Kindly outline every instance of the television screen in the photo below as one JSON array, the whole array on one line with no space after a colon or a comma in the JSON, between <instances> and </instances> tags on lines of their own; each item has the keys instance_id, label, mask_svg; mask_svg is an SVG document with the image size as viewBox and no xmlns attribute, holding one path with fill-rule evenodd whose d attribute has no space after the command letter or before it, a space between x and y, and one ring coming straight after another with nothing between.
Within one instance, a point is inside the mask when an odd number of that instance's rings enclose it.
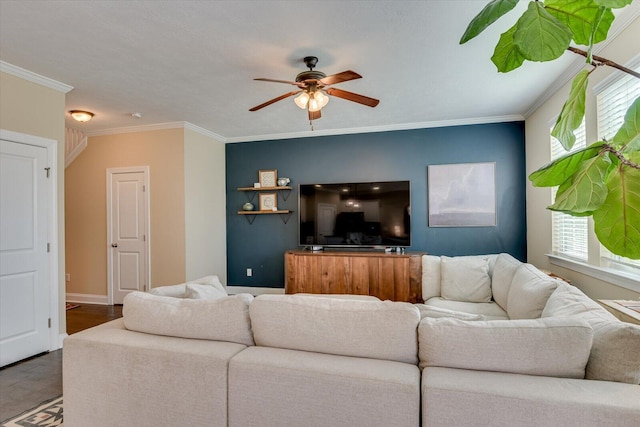
<instances>
[{"instance_id":1,"label":"television screen","mask_svg":"<svg viewBox=\"0 0 640 427\"><path fill-rule=\"evenodd\" d=\"M299 184L299 246L370 247L406 247L411 245L410 220L410 181L390 181L386 182L307 184Z\"/></svg>"}]
</instances>

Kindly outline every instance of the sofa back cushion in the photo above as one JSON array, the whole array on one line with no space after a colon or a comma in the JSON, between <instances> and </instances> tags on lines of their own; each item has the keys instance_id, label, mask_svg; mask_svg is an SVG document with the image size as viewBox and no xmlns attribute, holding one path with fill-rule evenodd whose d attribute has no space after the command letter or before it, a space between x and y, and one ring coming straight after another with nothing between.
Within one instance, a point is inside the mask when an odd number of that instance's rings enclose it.
<instances>
[{"instance_id":1,"label":"sofa back cushion","mask_svg":"<svg viewBox=\"0 0 640 427\"><path fill-rule=\"evenodd\" d=\"M417 365L417 327L420 320L419 310L411 304L387 301L368 301L346 300L295 295L259 295L250 306L251 321L256 345L340 355L398 361Z\"/></svg>"},{"instance_id":2,"label":"sofa back cushion","mask_svg":"<svg viewBox=\"0 0 640 427\"><path fill-rule=\"evenodd\" d=\"M439 256L423 255L422 258L422 295L423 301L427 301L429 298L441 296L441 284L440 263L441 261Z\"/></svg>"},{"instance_id":3,"label":"sofa back cushion","mask_svg":"<svg viewBox=\"0 0 640 427\"><path fill-rule=\"evenodd\" d=\"M517 269L515 273L509 290L507 302L507 312L510 319L530 319L539 318L549 298L559 284L559 281L550 277L539 270L531 264L522 264Z\"/></svg>"},{"instance_id":4,"label":"sofa back cushion","mask_svg":"<svg viewBox=\"0 0 640 427\"><path fill-rule=\"evenodd\" d=\"M441 269L441 296L449 300L479 303L491 301L491 278L489 274L489 264L488 257L474 256L450 257L442 256L440 265Z\"/></svg>"},{"instance_id":5,"label":"sofa back cushion","mask_svg":"<svg viewBox=\"0 0 640 427\"><path fill-rule=\"evenodd\" d=\"M569 316L582 319L588 322L594 330L594 340L586 371L586 378L589 379L621 382L633 384L640 384L640 326L621 322L597 303L582 293L578 288L562 282L550 297L542 313L542 317L557 316Z\"/></svg>"},{"instance_id":6,"label":"sofa back cushion","mask_svg":"<svg viewBox=\"0 0 640 427\"><path fill-rule=\"evenodd\" d=\"M571 378L583 378L593 339L593 331L586 321L570 318L556 318L512 320L475 321L441 318L423 318L418 327L420 367L442 367Z\"/></svg>"},{"instance_id":7,"label":"sofa back cushion","mask_svg":"<svg viewBox=\"0 0 640 427\"><path fill-rule=\"evenodd\" d=\"M506 253L502 253L497 256L492 277L492 293L494 301L506 311L507 310L508 294L515 274L517 270L523 263Z\"/></svg>"},{"instance_id":8,"label":"sofa back cushion","mask_svg":"<svg viewBox=\"0 0 640 427\"><path fill-rule=\"evenodd\" d=\"M186 299L154 295L142 292L132 292L125 297L123 305L123 315L125 327L130 330L152 334L188 338L203 339L232 342L247 345L254 345L249 316L249 306L254 297L249 294L242 294L215 299Z\"/></svg>"}]
</instances>

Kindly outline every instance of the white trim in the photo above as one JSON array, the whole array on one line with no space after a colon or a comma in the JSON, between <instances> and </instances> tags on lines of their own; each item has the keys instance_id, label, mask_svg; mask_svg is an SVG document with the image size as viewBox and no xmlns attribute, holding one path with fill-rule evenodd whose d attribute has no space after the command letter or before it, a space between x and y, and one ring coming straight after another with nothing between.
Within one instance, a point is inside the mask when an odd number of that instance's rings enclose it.
<instances>
[{"instance_id":1,"label":"white trim","mask_svg":"<svg viewBox=\"0 0 640 427\"><path fill-rule=\"evenodd\" d=\"M536 110L554 95L566 84L573 79L576 74L586 66L585 59L579 56L565 70L536 100L529 108L524 115L525 119L530 117ZM610 43L616 38L632 23L640 16L640 2L632 2L633 3L623 9L620 14L616 17L609 31L607 39L593 47L593 54L596 55L600 52Z\"/></svg>"},{"instance_id":2,"label":"white trim","mask_svg":"<svg viewBox=\"0 0 640 427\"><path fill-rule=\"evenodd\" d=\"M150 215L151 206L150 201L150 166L134 166L130 167L107 168L106 173L107 211L107 269L108 277L107 286L108 296L107 294L108 305L113 305L113 294L112 257L113 251L109 250L112 232L112 221L111 208L112 204L111 183L112 175L118 173L130 173L143 172L143 184L145 188L144 196L145 200L145 216L146 224L145 229L146 275L146 282L144 285L147 290L151 289L151 254L150 247L151 235L150 226L151 222Z\"/></svg>"},{"instance_id":3,"label":"white trim","mask_svg":"<svg viewBox=\"0 0 640 427\"><path fill-rule=\"evenodd\" d=\"M66 94L67 93L74 89L74 87L60 82L33 72L0 60L0 71L23 79L46 87Z\"/></svg>"},{"instance_id":4,"label":"white trim","mask_svg":"<svg viewBox=\"0 0 640 427\"><path fill-rule=\"evenodd\" d=\"M274 140L326 136L394 131L470 125L523 121L524 116L517 114L516 115L498 116L457 119L412 123L355 128L334 129L299 132L232 137L226 137L188 122L173 122L136 126L99 130L86 132L88 137L119 134L183 128L191 130L215 139L223 143L235 143Z\"/></svg>"},{"instance_id":5,"label":"white trim","mask_svg":"<svg viewBox=\"0 0 640 427\"><path fill-rule=\"evenodd\" d=\"M58 339L58 344L57 349L63 348L63 344L64 340L68 337L68 334L66 333L62 333L64 334L59 334Z\"/></svg>"},{"instance_id":6,"label":"white trim","mask_svg":"<svg viewBox=\"0 0 640 427\"><path fill-rule=\"evenodd\" d=\"M57 142L56 140L0 129L0 139L13 142L41 147L45 148L47 152L47 161L50 172L48 195L49 195L47 216L49 233L48 240L51 248L48 259L49 263L48 267L49 271L49 316L51 319L51 325L49 333L49 350L57 350L59 332L61 306L59 304L59 279L58 274L59 270L58 263L59 261L58 242L57 195Z\"/></svg>"},{"instance_id":7,"label":"white trim","mask_svg":"<svg viewBox=\"0 0 640 427\"><path fill-rule=\"evenodd\" d=\"M109 303L108 296L104 295L85 294L75 293L66 293L66 302L78 303L82 303L102 305L110 305Z\"/></svg>"},{"instance_id":8,"label":"white trim","mask_svg":"<svg viewBox=\"0 0 640 427\"><path fill-rule=\"evenodd\" d=\"M566 268L624 288L636 292L640 292L640 280L634 275L608 268L594 266L586 263L573 260L553 254L546 254L551 264Z\"/></svg>"},{"instance_id":9,"label":"white trim","mask_svg":"<svg viewBox=\"0 0 640 427\"><path fill-rule=\"evenodd\" d=\"M78 145L75 146L67 156L65 156L65 168L69 166L86 147L87 147L88 143L88 138L89 137L85 136ZM66 145L66 140L65 143Z\"/></svg>"},{"instance_id":10,"label":"white trim","mask_svg":"<svg viewBox=\"0 0 640 427\"><path fill-rule=\"evenodd\" d=\"M629 75L628 74L617 72L613 72L593 87L593 92L596 96L606 89L610 86L618 82L622 78ZM624 64L624 66L630 69L634 70L640 66L640 54L636 54L631 60Z\"/></svg>"},{"instance_id":11,"label":"white trim","mask_svg":"<svg viewBox=\"0 0 640 427\"><path fill-rule=\"evenodd\" d=\"M226 289L229 294L233 294L248 293L253 295L272 294L284 294L286 289L282 288L256 287L251 287L235 285L231 285L226 287Z\"/></svg>"},{"instance_id":12,"label":"white trim","mask_svg":"<svg viewBox=\"0 0 640 427\"><path fill-rule=\"evenodd\" d=\"M354 134L407 130L469 125L480 124L500 123L504 122L523 121L524 116L517 114L515 115L469 118L412 123L405 123L393 125L386 125L356 128L319 130L291 133L257 135L242 137L233 137L227 138L222 142L229 143L249 142L258 141L300 138Z\"/></svg>"}]
</instances>

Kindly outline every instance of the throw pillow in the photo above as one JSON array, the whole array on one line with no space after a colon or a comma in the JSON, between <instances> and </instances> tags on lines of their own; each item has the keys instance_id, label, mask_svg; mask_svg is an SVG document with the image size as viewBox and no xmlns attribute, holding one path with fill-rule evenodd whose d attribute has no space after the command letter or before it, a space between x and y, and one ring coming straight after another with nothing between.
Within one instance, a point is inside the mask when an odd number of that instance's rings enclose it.
<instances>
[{"instance_id":1,"label":"throw pillow","mask_svg":"<svg viewBox=\"0 0 640 427\"><path fill-rule=\"evenodd\" d=\"M543 317L552 316L569 316L587 321L594 330L594 340L586 372L586 379L620 382L634 384L640 384L640 326L621 322L610 313L575 287L565 283L561 283L549 299L542 314Z\"/></svg>"},{"instance_id":2,"label":"throw pillow","mask_svg":"<svg viewBox=\"0 0 640 427\"><path fill-rule=\"evenodd\" d=\"M418 328L420 368L432 366L487 371L569 378L583 378L593 339L593 331L587 322L579 319L567 318L558 318L482 321L466 321L448 318L423 318Z\"/></svg>"},{"instance_id":3,"label":"throw pillow","mask_svg":"<svg viewBox=\"0 0 640 427\"><path fill-rule=\"evenodd\" d=\"M185 285L183 282L182 284L170 285L156 287L149 290L149 293L154 295L178 298L184 298L185 290Z\"/></svg>"},{"instance_id":4,"label":"throw pillow","mask_svg":"<svg viewBox=\"0 0 640 427\"><path fill-rule=\"evenodd\" d=\"M539 318L549 298L558 285L559 281L550 277L539 270L531 264L523 264L517 268L508 294L507 305L507 313L511 319L532 319Z\"/></svg>"},{"instance_id":5,"label":"throw pillow","mask_svg":"<svg viewBox=\"0 0 640 427\"><path fill-rule=\"evenodd\" d=\"M186 283L184 298L191 299L217 299L229 296L225 292L214 286L204 284L190 283Z\"/></svg>"},{"instance_id":6,"label":"throw pillow","mask_svg":"<svg viewBox=\"0 0 640 427\"><path fill-rule=\"evenodd\" d=\"M489 265L487 257L477 257L473 256L465 257L456 257L452 258L443 256L440 263L441 271L441 292L443 298L450 300L469 302L490 302L492 297L491 290L491 279L489 275Z\"/></svg>"},{"instance_id":7,"label":"throw pillow","mask_svg":"<svg viewBox=\"0 0 640 427\"><path fill-rule=\"evenodd\" d=\"M523 263L506 253L502 253L498 255L493 271L491 287L494 301L506 311L507 309L508 295L514 275L517 269Z\"/></svg>"}]
</instances>

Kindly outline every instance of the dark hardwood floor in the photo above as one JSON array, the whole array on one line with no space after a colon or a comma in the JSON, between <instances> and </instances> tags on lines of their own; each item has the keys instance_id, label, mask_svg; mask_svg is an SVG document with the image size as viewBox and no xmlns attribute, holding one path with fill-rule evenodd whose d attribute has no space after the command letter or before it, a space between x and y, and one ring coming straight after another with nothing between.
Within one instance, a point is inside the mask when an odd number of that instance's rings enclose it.
<instances>
[{"instance_id":1,"label":"dark hardwood floor","mask_svg":"<svg viewBox=\"0 0 640 427\"><path fill-rule=\"evenodd\" d=\"M34 407L42 402L56 397L62 394L62 349L36 356L0 369L0 422L8 419ZM94 326L122 317L122 306L110 306L86 304L82 303L79 307L66 311L67 332L69 335Z\"/></svg>"}]
</instances>

